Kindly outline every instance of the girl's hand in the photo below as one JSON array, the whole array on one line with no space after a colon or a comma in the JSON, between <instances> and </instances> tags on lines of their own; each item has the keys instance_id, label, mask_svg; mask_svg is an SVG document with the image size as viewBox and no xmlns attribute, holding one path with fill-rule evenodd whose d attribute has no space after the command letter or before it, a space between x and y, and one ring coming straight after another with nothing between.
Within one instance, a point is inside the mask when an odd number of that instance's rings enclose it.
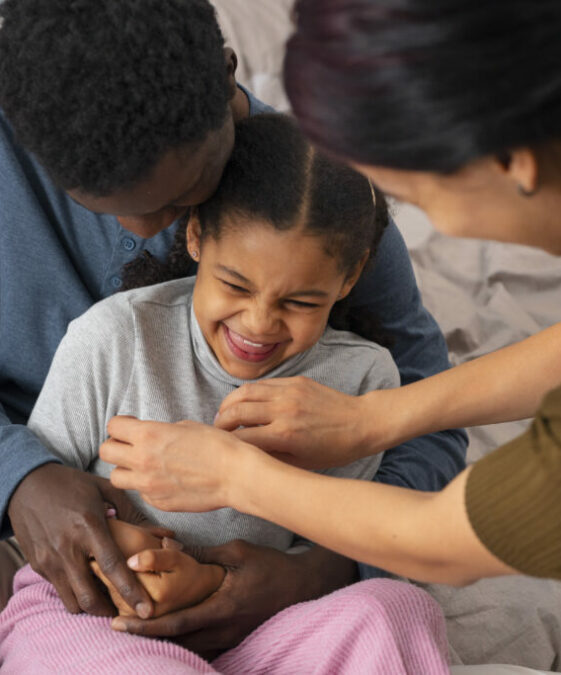
<instances>
[{"instance_id":1,"label":"girl's hand","mask_svg":"<svg viewBox=\"0 0 561 675\"><path fill-rule=\"evenodd\" d=\"M175 548L146 549L128 559L128 566L136 572L140 581L155 603L154 618L198 604L217 590L221 585L225 575L225 569L218 565L204 565L198 562L191 556ZM128 606L112 584L104 576L93 561L92 566L95 572L106 585L120 616L136 616L135 612Z\"/></svg>"},{"instance_id":2,"label":"girl's hand","mask_svg":"<svg viewBox=\"0 0 561 675\"><path fill-rule=\"evenodd\" d=\"M117 488L137 490L146 502L164 511L183 511L202 512L228 506L235 507L234 487L239 488L242 482L236 478L246 457L259 452L230 434L212 427L194 422L164 423L139 420L133 417L113 417L108 426L110 437L100 448L100 458L109 463L117 465L111 475L111 483Z\"/></svg>"},{"instance_id":3,"label":"girl's hand","mask_svg":"<svg viewBox=\"0 0 561 675\"><path fill-rule=\"evenodd\" d=\"M143 584L155 602L155 617L198 604L217 590L223 582L226 572L222 566L213 564L201 564L192 556L176 548L171 547L144 551L133 556L128 560L128 564L131 569L139 574Z\"/></svg>"},{"instance_id":4,"label":"girl's hand","mask_svg":"<svg viewBox=\"0 0 561 675\"><path fill-rule=\"evenodd\" d=\"M379 408L364 397L356 397L343 394L307 378L299 376L292 378L276 378L253 383L244 384L224 399L215 422L216 427L233 432L239 439L256 446L285 462L304 468L324 468L345 465L361 457L382 451L387 448L367 436L372 426L383 428L385 415L379 415ZM368 397L376 394L387 397L391 390L381 392L371 392Z\"/></svg>"}]
</instances>

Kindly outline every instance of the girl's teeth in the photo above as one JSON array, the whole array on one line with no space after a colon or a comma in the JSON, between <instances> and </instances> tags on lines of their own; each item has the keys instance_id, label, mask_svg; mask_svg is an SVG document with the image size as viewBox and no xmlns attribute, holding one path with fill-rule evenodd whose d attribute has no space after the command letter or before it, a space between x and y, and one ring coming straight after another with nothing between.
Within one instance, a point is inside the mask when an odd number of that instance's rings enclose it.
<instances>
[{"instance_id":1,"label":"girl's teeth","mask_svg":"<svg viewBox=\"0 0 561 675\"><path fill-rule=\"evenodd\" d=\"M255 347L263 347L264 345L265 344L252 342L246 339L243 339L244 344Z\"/></svg>"}]
</instances>

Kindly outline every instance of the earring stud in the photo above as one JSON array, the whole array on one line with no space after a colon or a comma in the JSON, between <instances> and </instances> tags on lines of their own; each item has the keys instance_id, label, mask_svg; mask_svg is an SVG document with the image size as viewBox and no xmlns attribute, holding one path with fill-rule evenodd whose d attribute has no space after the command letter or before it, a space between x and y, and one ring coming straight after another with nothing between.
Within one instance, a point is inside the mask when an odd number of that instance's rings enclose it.
<instances>
[{"instance_id":1,"label":"earring stud","mask_svg":"<svg viewBox=\"0 0 561 675\"><path fill-rule=\"evenodd\" d=\"M197 259L199 255L199 252L196 250L194 250L190 252L190 254L193 259Z\"/></svg>"}]
</instances>

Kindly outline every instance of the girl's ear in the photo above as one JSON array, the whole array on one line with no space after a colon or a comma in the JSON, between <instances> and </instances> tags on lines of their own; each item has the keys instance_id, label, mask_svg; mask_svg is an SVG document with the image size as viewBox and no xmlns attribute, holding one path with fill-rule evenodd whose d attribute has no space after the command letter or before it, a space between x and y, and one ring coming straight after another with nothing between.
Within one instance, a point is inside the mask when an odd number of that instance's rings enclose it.
<instances>
[{"instance_id":1,"label":"girl's ear","mask_svg":"<svg viewBox=\"0 0 561 675\"><path fill-rule=\"evenodd\" d=\"M341 300L347 296L357 282L370 256L370 250L366 250L354 269L346 278L339 294L337 300Z\"/></svg>"},{"instance_id":2,"label":"girl's ear","mask_svg":"<svg viewBox=\"0 0 561 675\"><path fill-rule=\"evenodd\" d=\"M186 230L186 238L187 250L192 259L199 263L200 258L201 242L201 227L197 209L192 207Z\"/></svg>"}]
</instances>

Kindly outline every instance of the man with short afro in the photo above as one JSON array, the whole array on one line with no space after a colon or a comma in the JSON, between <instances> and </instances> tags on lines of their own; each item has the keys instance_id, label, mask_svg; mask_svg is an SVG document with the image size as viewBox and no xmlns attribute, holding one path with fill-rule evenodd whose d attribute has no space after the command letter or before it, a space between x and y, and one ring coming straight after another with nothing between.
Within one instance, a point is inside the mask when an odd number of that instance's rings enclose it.
<instances>
[{"instance_id":1,"label":"man with short afro","mask_svg":"<svg viewBox=\"0 0 561 675\"><path fill-rule=\"evenodd\" d=\"M0 44L0 101L20 143L36 156L58 186L65 190L78 188L95 196L107 195L144 177L167 150L186 144L198 144L224 124L231 92L225 65L223 40L211 6L203 0L120 0L116 1L62 0L8 0L0 11L5 17Z\"/></svg>"}]
</instances>

